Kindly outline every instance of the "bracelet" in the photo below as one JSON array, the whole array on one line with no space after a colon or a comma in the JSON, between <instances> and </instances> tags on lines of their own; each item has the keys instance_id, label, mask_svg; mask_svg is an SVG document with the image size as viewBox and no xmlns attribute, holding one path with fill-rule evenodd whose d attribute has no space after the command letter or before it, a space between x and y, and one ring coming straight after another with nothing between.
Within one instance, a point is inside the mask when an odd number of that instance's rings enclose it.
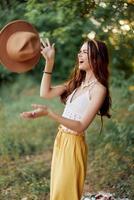
<instances>
[{"instance_id":1,"label":"bracelet","mask_svg":"<svg viewBox=\"0 0 134 200\"><path fill-rule=\"evenodd\" d=\"M44 69L43 73L52 74L52 72L46 72Z\"/></svg>"}]
</instances>

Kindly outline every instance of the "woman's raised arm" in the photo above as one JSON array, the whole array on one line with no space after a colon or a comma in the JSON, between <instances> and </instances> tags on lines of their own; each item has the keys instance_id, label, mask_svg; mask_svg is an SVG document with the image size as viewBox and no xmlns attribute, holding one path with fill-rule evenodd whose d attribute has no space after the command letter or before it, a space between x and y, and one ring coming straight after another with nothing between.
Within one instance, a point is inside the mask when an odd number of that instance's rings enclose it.
<instances>
[{"instance_id":1,"label":"woman's raised arm","mask_svg":"<svg viewBox=\"0 0 134 200\"><path fill-rule=\"evenodd\" d=\"M42 45L41 49L41 53L45 59L46 60L46 64L45 66L43 75L40 88L40 97L48 99L58 96L59 96L63 93L66 88L65 84L63 84L55 86L51 86L51 78L54 64L55 56L55 51L54 44L51 45L49 39L48 41L48 37L45 41L41 40ZM47 72L49 73L44 73Z\"/></svg>"}]
</instances>

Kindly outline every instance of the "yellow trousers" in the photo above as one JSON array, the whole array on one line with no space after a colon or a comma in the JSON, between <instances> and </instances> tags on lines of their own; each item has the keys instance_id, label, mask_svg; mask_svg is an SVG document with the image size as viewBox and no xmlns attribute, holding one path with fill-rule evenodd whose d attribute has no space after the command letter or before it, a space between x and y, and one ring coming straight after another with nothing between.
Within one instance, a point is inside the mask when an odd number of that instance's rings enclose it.
<instances>
[{"instance_id":1,"label":"yellow trousers","mask_svg":"<svg viewBox=\"0 0 134 200\"><path fill-rule=\"evenodd\" d=\"M79 134L80 135L75 135L67 131L63 130L63 128L59 124L58 131L54 143L52 159L51 163L51 167L50 188L50 200L80 200L82 196L84 185L85 177L86 179L87 161L88 147L85 139L85 135L83 131L83 135Z\"/></svg>"}]
</instances>

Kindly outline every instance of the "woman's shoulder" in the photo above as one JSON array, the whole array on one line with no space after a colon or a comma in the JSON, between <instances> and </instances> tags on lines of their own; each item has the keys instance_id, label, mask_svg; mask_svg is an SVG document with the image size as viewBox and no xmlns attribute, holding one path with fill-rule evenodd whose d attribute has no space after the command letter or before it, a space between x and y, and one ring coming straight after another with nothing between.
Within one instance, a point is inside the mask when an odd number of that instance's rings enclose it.
<instances>
[{"instance_id":1,"label":"woman's shoulder","mask_svg":"<svg viewBox=\"0 0 134 200\"><path fill-rule=\"evenodd\" d=\"M98 92L103 94L104 96L106 94L107 90L107 89L103 84L98 81L97 81L94 87L93 93L94 93Z\"/></svg>"}]
</instances>

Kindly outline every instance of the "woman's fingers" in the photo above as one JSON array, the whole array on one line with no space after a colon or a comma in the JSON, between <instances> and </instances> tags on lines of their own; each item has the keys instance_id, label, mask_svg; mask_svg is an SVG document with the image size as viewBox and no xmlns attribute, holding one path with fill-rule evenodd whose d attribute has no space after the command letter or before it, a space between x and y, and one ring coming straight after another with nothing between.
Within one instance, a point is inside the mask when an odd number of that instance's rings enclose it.
<instances>
[{"instance_id":1,"label":"woman's fingers","mask_svg":"<svg viewBox=\"0 0 134 200\"><path fill-rule=\"evenodd\" d=\"M47 47L47 45L43 40L42 38L40 39L43 47Z\"/></svg>"},{"instance_id":2,"label":"woman's fingers","mask_svg":"<svg viewBox=\"0 0 134 200\"><path fill-rule=\"evenodd\" d=\"M53 43L52 46L53 48L55 45L55 43Z\"/></svg>"},{"instance_id":3,"label":"woman's fingers","mask_svg":"<svg viewBox=\"0 0 134 200\"><path fill-rule=\"evenodd\" d=\"M24 118L29 118L33 117L32 112L24 112L19 115Z\"/></svg>"},{"instance_id":4,"label":"woman's fingers","mask_svg":"<svg viewBox=\"0 0 134 200\"><path fill-rule=\"evenodd\" d=\"M45 52L45 54L49 52L52 52L50 51L54 48L55 44L54 42L51 46L49 39L47 37L44 42L42 38L40 39L41 43L41 52L42 56L44 52ZM44 51L45 49L46 51Z\"/></svg>"},{"instance_id":5,"label":"woman's fingers","mask_svg":"<svg viewBox=\"0 0 134 200\"><path fill-rule=\"evenodd\" d=\"M51 47L51 46L50 42L48 38L45 39L45 42L42 38L40 39L43 47ZM54 45L53 43L52 47Z\"/></svg>"},{"instance_id":6,"label":"woman's fingers","mask_svg":"<svg viewBox=\"0 0 134 200\"><path fill-rule=\"evenodd\" d=\"M20 113L20 117L31 119L39 117L46 115L47 115L47 106L43 105L35 104L30 105L35 109L31 111L28 111Z\"/></svg>"},{"instance_id":7,"label":"woman's fingers","mask_svg":"<svg viewBox=\"0 0 134 200\"><path fill-rule=\"evenodd\" d=\"M48 38L46 38L46 42L49 47L51 46L50 42Z\"/></svg>"}]
</instances>

